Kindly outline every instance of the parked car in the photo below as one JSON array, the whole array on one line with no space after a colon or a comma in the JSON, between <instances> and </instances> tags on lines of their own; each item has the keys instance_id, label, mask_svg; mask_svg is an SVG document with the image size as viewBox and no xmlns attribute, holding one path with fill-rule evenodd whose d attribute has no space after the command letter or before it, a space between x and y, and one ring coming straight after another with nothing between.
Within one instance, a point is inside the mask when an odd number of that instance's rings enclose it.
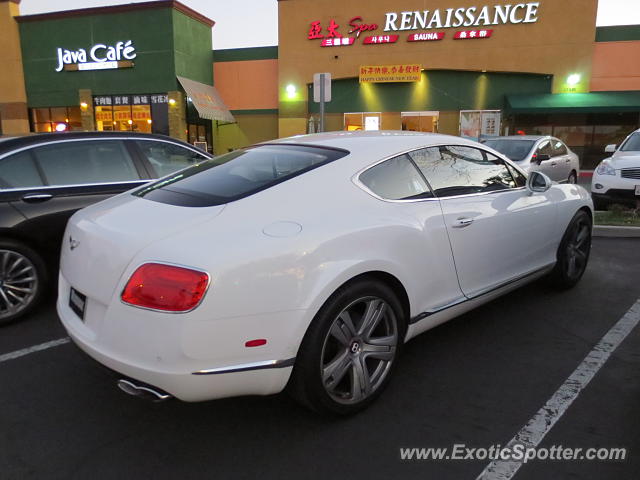
<instances>
[{"instance_id":1,"label":"parked car","mask_svg":"<svg viewBox=\"0 0 640 480\"><path fill-rule=\"evenodd\" d=\"M180 169L212 156L185 143L164 136L131 133L83 132L79 133L40 134L0 139L0 324L14 320L27 313L36 306L46 291L49 280L56 278L58 259L63 233L68 219L77 210Z\"/></svg>"},{"instance_id":2,"label":"parked car","mask_svg":"<svg viewBox=\"0 0 640 480\"><path fill-rule=\"evenodd\" d=\"M495 137L482 142L487 146L507 156L525 171L536 171L544 173L552 180L561 183L576 184L580 172L579 163L579 157L560 140L554 137L546 136L528 136L517 135L513 136Z\"/></svg>"},{"instance_id":3,"label":"parked car","mask_svg":"<svg viewBox=\"0 0 640 480\"><path fill-rule=\"evenodd\" d=\"M120 375L119 386L128 393L162 399L173 396L188 402L240 395L277 393L287 385L297 399L316 410L348 415L367 406L382 392L396 366L403 343L420 333L546 274L562 289L576 285L585 270L590 252L592 205L589 193L578 185L554 185L546 175L534 171L527 179L520 167L475 142L449 136L408 132L338 132L294 137L235 151L185 170L178 174L78 211L69 222L62 251L57 311L70 336L86 353Z\"/></svg>"},{"instance_id":4,"label":"parked car","mask_svg":"<svg viewBox=\"0 0 640 480\"><path fill-rule=\"evenodd\" d=\"M629 135L617 149L615 143L606 147L604 151L613 155L603 160L597 167L592 178L591 191L595 207L599 210L606 210L609 205L614 203L636 207L640 201L640 128Z\"/></svg>"}]
</instances>

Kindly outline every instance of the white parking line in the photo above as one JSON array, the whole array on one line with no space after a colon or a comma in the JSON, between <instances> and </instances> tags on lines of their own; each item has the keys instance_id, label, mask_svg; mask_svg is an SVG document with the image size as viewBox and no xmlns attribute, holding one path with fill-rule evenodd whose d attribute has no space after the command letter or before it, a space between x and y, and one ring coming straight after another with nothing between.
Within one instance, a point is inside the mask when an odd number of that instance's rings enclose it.
<instances>
[{"instance_id":1,"label":"white parking line","mask_svg":"<svg viewBox=\"0 0 640 480\"><path fill-rule=\"evenodd\" d=\"M11 360L36 352L59 346L70 342L70 337L65 337L55 340L36 345L12 352L6 354L0 355L0 363Z\"/></svg>"},{"instance_id":2,"label":"white parking line","mask_svg":"<svg viewBox=\"0 0 640 480\"><path fill-rule=\"evenodd\" d=\"M519 443L527 448L533 448L537 446L578 396L625 338L640 322L640 299L631 308L605 335L576 369L545 404L514 437L506 446L511 449ZM475 480L510 480L522 465L522 461L508 460L493 460Z\"/></svg>"}]
</instances>

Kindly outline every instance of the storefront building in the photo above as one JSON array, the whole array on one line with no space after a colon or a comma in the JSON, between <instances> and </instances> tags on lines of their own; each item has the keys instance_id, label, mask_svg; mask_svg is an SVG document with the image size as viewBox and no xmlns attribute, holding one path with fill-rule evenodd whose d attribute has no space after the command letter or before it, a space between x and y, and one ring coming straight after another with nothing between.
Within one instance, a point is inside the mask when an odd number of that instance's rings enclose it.
<instances>
[{"instance_id":1,"label":"storefront building","mask_svg":"<svg viewBox=\"0 0 640 480\"><path fill-rule=\"evenodd\" d=\"M234 122L233 118L220 101L213 86L211 30L214 22L178 2L159 1L100 8L94 8L25 16L14 16L18 28L25 97L26 117L31 132L45 132L73 130L130 131L165 134L195 143L212 150L212 120Z\"/></svg>"},{"instance_id":2,"label":"storefront building","mask_svg":"<svg viewBox=\"0 0 640 480\"><path fill-rule=\"evenodd\" d=\"M472 3L464 0L406 0L391 2L387 0L341 1L279 0L279 135L284 136L312 131L317 127L318 104L313 101L311 84L314 73L327 72L332 76L331 101L326 104L326 130L386 129L437 132L476 138L501 134L551 134L563 139L581 156L585 167L592 167L602 156L602 146L617 142L640 123L640 35L640 27L609 27L595 30L597 0L548 0L513 2L486 0Z\"/></svg>"},{"instance_id":3,"label":"storefront building","mask_svg":"<svg viewBox=\"0 0 640 480\"><path fill-rule=\"evenodd\" d=\"M326 72L331 75L331 101L326 103L325 130L385 129L445 133L479 139L489 136L512 134L551 134L564 140L580 156L583 168L591 168L604 156L603 145L620 142L640 121L640 26L595 27L597 0L480 1L458 0L366 0L343 1L279 0L279 46L212 51L211 32L214 22L176 1L167 0L26 16L19 16L19 0L0 0L0 38L7 47L0 54L5 75L0 76L0 125L4 134L64 130L127 130L168 134L220 153L269 139L318 131L319 107L313 98L313 74Z\"/></svg>"}]
</instances>

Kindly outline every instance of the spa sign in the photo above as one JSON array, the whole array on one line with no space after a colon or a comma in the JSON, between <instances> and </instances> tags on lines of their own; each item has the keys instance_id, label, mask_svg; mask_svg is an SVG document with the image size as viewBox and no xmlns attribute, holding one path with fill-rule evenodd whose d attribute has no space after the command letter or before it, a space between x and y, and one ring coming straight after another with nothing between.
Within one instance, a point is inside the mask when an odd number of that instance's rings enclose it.
<instances>
[{"instance_id":1,"label":"spa sign","mask_svg":"<svg viewBox=\"0 0 640 480\"><path fill-rule=\"evenodd\" d=\"M451 34L451 39L486 39L491 37L494 31L493 26L512 24L512 25L537 23L539 17L540 1L532 2L507 4L413 11L404 11L388 12L378 21L365 20L360 16L353 17L343 26L332 18L327 25L318 20L310 22L307 32L307 40L320 40L321 47L351 46L361 39L361 43L367 45L376 45L401 41L416 42L444 40L447 29L458 29ZM409 32L405 36L402 32Z\"/></svg>"},{"instance_id":2,"label":"spa sign","mask_svg":"<svg viewBox=\"0 0 640 480\"><path fill-rule=\"evenodd\" d=\"M57 72L64 70L78 71L112 69L132 67L133 61L136 57L136 50L130 39L126 41L119 41L114 45L96 44L87 49L82 48L75 50L70 50L62 48L57 48L57 66L55 70Z\"/></svg>"}]
</instances>

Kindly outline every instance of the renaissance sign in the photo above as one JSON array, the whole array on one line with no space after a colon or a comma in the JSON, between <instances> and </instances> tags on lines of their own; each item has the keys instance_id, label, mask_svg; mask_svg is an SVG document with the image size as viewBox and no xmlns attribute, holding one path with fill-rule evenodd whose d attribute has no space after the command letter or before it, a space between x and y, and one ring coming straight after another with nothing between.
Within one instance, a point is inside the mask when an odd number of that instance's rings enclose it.
<instances>
[{"instance_id":1,"label":"renaissance sign","mask_svg":"<svg viewBox=\"0 0 640 480\"><path fill-rule=\"evenodd\" d=\"M61 48L57 48L57 67L54 71L59 72L63 70L92 70L113 69L133 66L132 60L136 58L136 52L131 40L125 42L119 41L113 46L98 44L93 45L88 51L82 48L75 50L69 50Z\"/></svg>"},{"instance_id":2,"label":"renaissance sign","mask_svg":"<svg viewBox=\"0 0 640 480\"><path fill-rule=\"evenodd\" d=\"M530 2L511 5L501 5L477 7L440 9L419 11L409 11L385 13L386 17L384 31L422 30L479 26L487 26L505 24L536 23L538 19L537 15L540 2Z\"/></svg>"},{"instance_id":3,"label":"renaissance sign","mask_svg":"<svg viewBox=\"0 0 640 480\"><path fill-rule=\"evenodd\" d=\"M332 17L327 25L318 20L311 22L307 35L308 40L321 40L321 46L351 46L357 43L368 45L388 43L396 43L400 41L416 42L440 40L445 39L445 29L463 29L452 32L453 40L464 39L489 39L495 30L489 26L512 24L532 24L538 22L538 13L541 1L523 3L490 5L416 11L385 12L384 22L365 21L362 16L355 16L350 19L346 28L341 28L341 24ZM407 31L419 32L401 36L392 32L400 32ZM383 26L383 31L375 32Z\"/></svg>"}]
</instances>

